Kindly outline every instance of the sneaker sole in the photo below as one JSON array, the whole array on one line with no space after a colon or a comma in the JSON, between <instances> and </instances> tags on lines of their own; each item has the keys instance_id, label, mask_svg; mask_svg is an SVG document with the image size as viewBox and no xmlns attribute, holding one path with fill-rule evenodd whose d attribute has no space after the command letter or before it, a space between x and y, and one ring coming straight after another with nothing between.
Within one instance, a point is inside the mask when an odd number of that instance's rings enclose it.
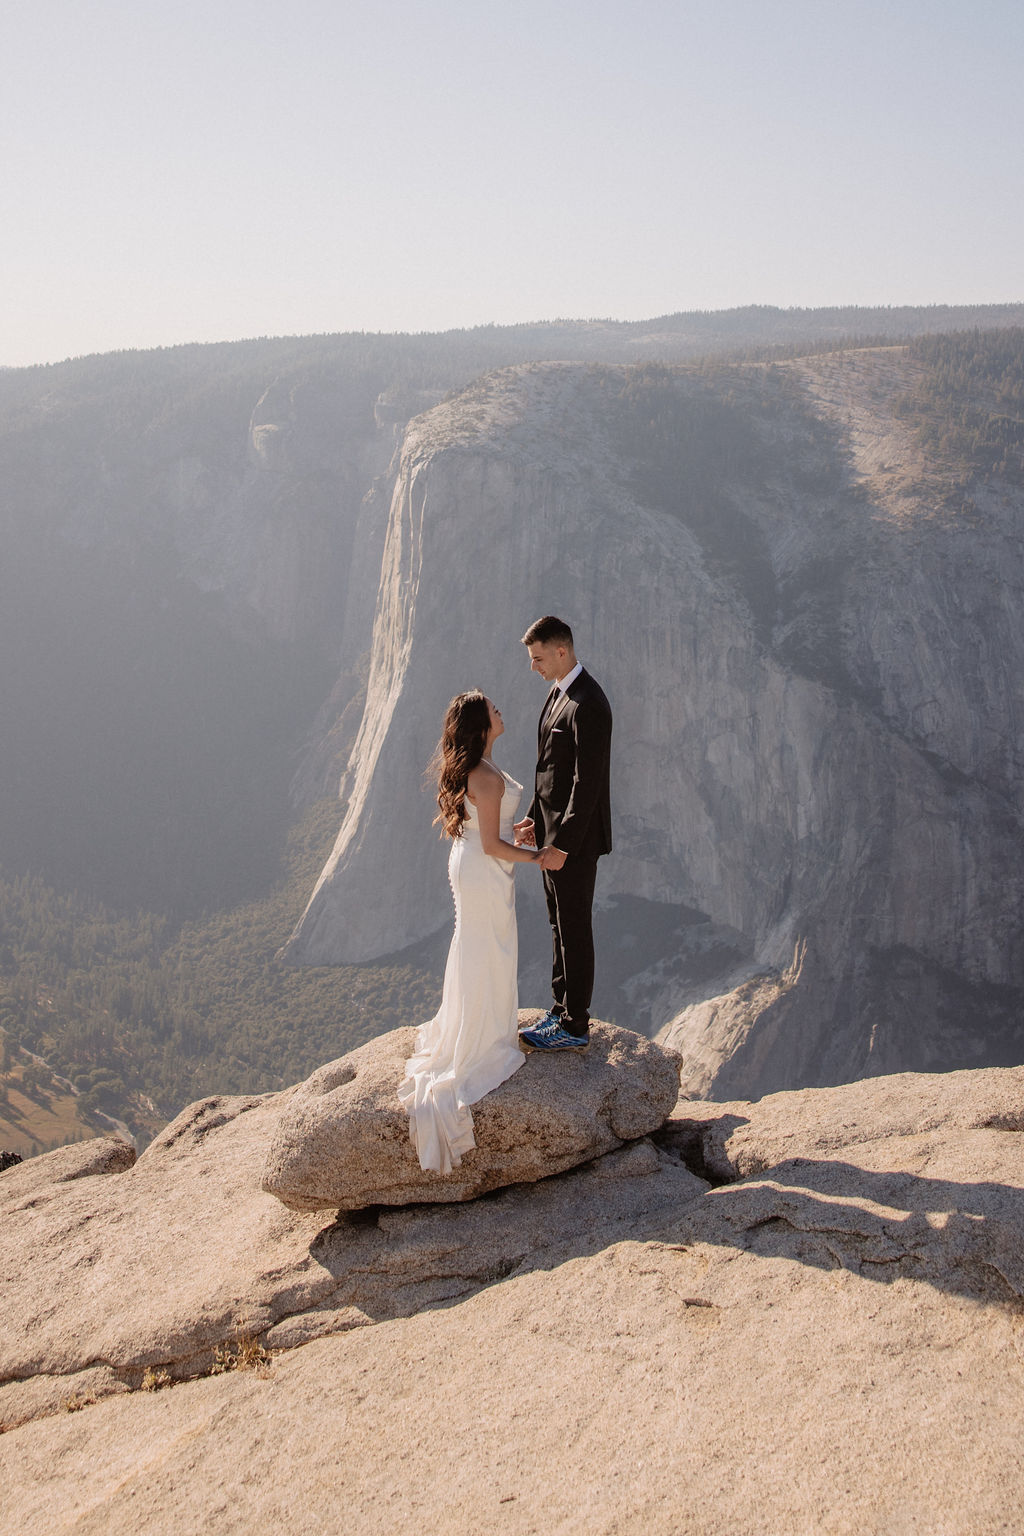
<instances>
[{"instance_id":1,"label":"sneaker sole","mask_svg":"<svg viewBox=\"0 0 1024 1536\"><path fill-rule=\"evenodd\" d=\"M577 1045L546 1043L535 1044L528 1041L524 1042L530 1049L546 1051L566 1051L578 1054L584 1054L589 1050L591 1042L588 1040Z\"/></svg>"}]
</instances>

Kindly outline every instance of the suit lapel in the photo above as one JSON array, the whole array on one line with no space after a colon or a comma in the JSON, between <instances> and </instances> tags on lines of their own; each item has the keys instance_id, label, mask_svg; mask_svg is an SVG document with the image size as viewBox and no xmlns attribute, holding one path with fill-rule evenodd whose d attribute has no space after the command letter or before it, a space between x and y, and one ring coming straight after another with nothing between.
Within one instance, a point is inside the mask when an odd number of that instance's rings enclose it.
<instances>
[{"instance_id":1,"label":"suit lapel","mask_svg":"<svg viewBox=\"0 0 1024 1536\"><path fill-rule=\"evenodd\" d=\"M546 715L542 729L542 738L547 736L554 724L560 716L567 705L569 695L565 692L558 690L560 695Z\"/></svg>"},{"instance_id":2,"label":"suit lapel","mask_svg":"<svg viewBox=\"0 0 1024 1536\"><path fill-rule=\"evenodd\" d=\"M557 685L553 685L545 699L545 703L540 713L538 720L538 746L542 742L546 729L548 718L557 689Z\"/></svg>"}]
</instances>

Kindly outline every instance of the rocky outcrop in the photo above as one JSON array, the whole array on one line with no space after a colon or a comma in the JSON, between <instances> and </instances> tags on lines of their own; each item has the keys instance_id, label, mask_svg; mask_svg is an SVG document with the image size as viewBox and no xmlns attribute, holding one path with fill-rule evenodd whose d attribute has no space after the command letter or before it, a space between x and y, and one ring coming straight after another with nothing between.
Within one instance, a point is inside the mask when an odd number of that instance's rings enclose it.
<instances>
[{"instance_id":1,"label":"rocky outcrop","mask_svg":"<svg viewBox=\"0 0 1024 1536\"><path fill-rule=\"evenodd\" d=\"M260 1188L260 1173L285 1124L294 1125L300 1089L261 1098L207 1099L187 1108L133 1163L131 1149L105 1138L38 1157L0 1177L0 1425L7 1427L79 1402L137 1389L148 1380L202 1375L243 1340L259 1340L261 1349L291 1348L308 1340L410 1313L465 1294L523 1266L554 1262L554 1255L589 1244L595 1234L634 1230L636 1189L644 1189L641 1217L657 1207L666 1215L705 1187L673 1155L659 1153L647 1139L592 1161L573 1175L543 1179L535 1159L521 1165L537 1183L509 1186L486 1200L421 1205L336 1219L290 1210ZM641 1041L648 1079L616 1095L599 1069L581 1073L582 1062L543 1063L580 1087L581 1119L593 1118L593 1081L602 1081L609 1103L601 1147L622 1144L606 1127L615 1122L623 1138L664 1120L676 1097L675 1066L658 1048ZM389 1163L387 1110L383 1110L380 1157ZM410 1031L396 1031L386 1060L400 1062L395 1048ZM623 1063L622 1030L606 1054ZM88 1284L66 1286L67 1275L88 1276ZM566 1151L546 1142L553 1161ZM423 1202L422 1185L410 1197Z\"/></svg>"},{"instance_id":2,"label":"rocky outcrop","mask_svg":"<svg viewBox=\"0 0 1024 1536\"><path fill-rule=\"evenodd\" d=\"M16 1155L4 1154L13 1158L10 1163L4 1162L0 1170L8 1173L0 1189L0 1198L4 1209L32 1200L39 1189L97 1175L121 1172L133 1165L136 1159L136 1148L119 1136L109 1135L60 1147L47 1154L24 1160Z\"/></svg>"},{"instance_id":3,"label":"rocky outcrop","mask_svg":"<svg viewBox=\"0 0 1024 1536\"><path fill-rule=\"evenodd\" d=\"M447 1176L422 1170L410 1140L408 1119L396 1093L415 1046L415 1029L392 1030L319 1070L292 1092L269 1150L262 1187L294 1210L357 1210L369 1206L470 1200L499 1187L533 1182L570 1169L658 1129L669 1115L678 1095L678 1058L634 1033L595 1021L586 1054L529 1052L520 1069L473 1108L475 1146ZM536 1022L536 1011L522 1010L520 1024Z\"/></svg>"},{"instance_id":4,"label":"rocky outcrop","mask_svg":"<svg viewBox=\"0 0 1024 1536\"><path fill-rule=\"evenodd\" d=\"M1024 1292L1024 1140L1024 1067L976 1073L897 1075L830 1089L776 1094L757 1103L682 1103L661 1138L718 1185L708 1203L725 1241L733 1234L751 1234L756 1249L766 1228L782 1234L808 1261L864 1274L884 1274L888 1280L919 1274L952 1296L1002 1298L1017 1307Z\"/></svg>"},{"instance_id":5,"label":"rocky outcrop","mask_svg":"<svg viewBox=\"0 0 1024 1536\"><path fill-rule=\"evenodd\" d=\"M914 1138L953 1140L962 1132L964 1145L976 1148L982 1144L971 1132L1018 1133L1024 1131L1024 1068L947 1074L902 1074L824 1089L773 1094L755 1105L681 1101L665 1131L663 1141L700 1153L696 1165L723 1184L758 1175L794 1157L827 1159L860 1157L859 1148L885 1143L892 1149L893 1138L902 1138L905 1154ZM1015 1165L1016 1141L999 1141Z\"/></svg>"},{"instance_id":6,"label":"rocky outcrop","mask_svg":"<svg viewBox=\"0 0 1024 1536\"><path fill-rule=\"evenodd\" d=\"M897 349L671 381L675 456L653 473L660 446L630 402L638 382L623 372L550 364L498 373L412 422L405 438L386 537L365 711L343 788L347 806L339 838L284 956L297 963L355 962L400 949L448 922L443 849L430 834L430 805L418 788L450 693L477 682L503 705L507 767L528 783L538 699L518 642L525 622L543 611L564 612L614 704L615 853L602 863L599 900L647 902L653 930L674 910L692 922L631 977L612 925L598 980L614 967L627 1003L683 1055L688 1089L727 1098L898 1070L1014 1063L1024 1052L1024 897L1020 807L1024 773L1024 724L1017 681L1024 666L1022 493L995 481L975 491L968 516L953 505L951 485L923 457L896 408L916 375ZM367 899L390 870L386 900Z\"/></svg>"},{"instance_id":7,"label":"rocky outcrop","mask_svg":"<svg viewBox=\"0 0 1024 1536\"><path fill-rule=\"evenodd\" d=\"M34 1159L35 1183L12 1199L20 1168L0 1175L1 1479L5 1527L27 1536L106 1531L126 1523L143 1532L327 1529L365 1533L389 1529L556 1530L613 1530L637 1536L748 1531L944 1530L952 1536L991 1536L1014 1527L1022 1458L1024 1253L1024 1069L894 1077L729 1103L681 1101L663 1130L575 1170L464 1203L432 1204L324 1218L288 1211L258 1188L258 1169L292 1095L205 1101L188 1109L130 1168L50 1182L57 1153Z\"/></svg>"}]
</instances>

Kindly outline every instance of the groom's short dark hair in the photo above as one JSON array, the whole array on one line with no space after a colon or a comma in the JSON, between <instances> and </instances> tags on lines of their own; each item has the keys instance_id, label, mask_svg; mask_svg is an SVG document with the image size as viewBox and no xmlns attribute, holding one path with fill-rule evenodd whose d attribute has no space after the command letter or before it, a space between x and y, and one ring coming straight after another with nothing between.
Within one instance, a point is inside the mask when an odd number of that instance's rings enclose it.
<instances>
[{"instance_id":1,"label":"groom's short dark hair","mask_svg":"<svg viewBox=\"0 0 1024 1536\"><path fill-rule=\"evenodd\" d=\"M556 643L569 647L574 647L572 630L566 622L553 615L547 615L537 620L529 626L522 638L523 645Z\"/></svg>"}]
</instances>

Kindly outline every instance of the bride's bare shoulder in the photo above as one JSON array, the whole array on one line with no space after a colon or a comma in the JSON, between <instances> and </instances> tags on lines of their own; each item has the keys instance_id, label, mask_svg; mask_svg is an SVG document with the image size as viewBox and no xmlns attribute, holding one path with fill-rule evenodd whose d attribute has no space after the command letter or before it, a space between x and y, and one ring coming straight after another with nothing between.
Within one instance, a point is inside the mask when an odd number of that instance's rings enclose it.
<instances>
[{"instance_id":1,"label":"bride's bare shoulder","mask_svg":"<svg viewBox=\"0 0 1024 1536\"><path fill-rule=\"evenodd\" d=\"M475 804L481 801L501 799L505 792L505 779L501 772L491 763L482 760L467 776L467 795Z\"/></svg>"}]
</instances>

